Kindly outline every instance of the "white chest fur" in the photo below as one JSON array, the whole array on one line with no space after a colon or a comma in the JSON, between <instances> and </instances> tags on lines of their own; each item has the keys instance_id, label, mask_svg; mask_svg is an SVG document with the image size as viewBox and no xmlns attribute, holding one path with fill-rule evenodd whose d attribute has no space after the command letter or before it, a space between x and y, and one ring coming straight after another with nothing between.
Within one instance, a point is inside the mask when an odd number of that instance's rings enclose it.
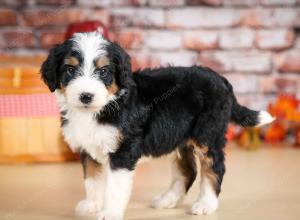
<instances>
[{"instance_id":1,"label":"white chest fur","mask_svg":"<svg viewBox=\"0 0 300 220\"><path fill-rule=\"evenodd\" d=\"M118 147L120 135L119 130L115 126L107 124L102 124L98 123L92 114L88 112L68 111L65 117L68 121L62 128L64 136L66 141L70 146L73 151L83 150L90 154L91 157L102 163L106 161L108 153L116 151Z\"/></svg>"}]
</instances>

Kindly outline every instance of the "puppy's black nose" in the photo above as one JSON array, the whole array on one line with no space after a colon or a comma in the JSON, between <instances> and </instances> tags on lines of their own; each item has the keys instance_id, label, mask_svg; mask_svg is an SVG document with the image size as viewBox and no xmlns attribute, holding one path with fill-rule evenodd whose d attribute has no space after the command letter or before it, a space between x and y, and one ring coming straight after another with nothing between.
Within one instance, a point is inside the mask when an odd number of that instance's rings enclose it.
<instances>
[{"instance_id":1,"label":"puppy's black nose","mask_svg":"<svg viewBox=\"0 0 300 220\"><path fill-rule=\"evenodd\" d=\"M87 104L91 103L93 99L94 96L95 95L87 92L82 92L84 93L81 93L79 98L82 103Z\"/></svg>"}]
</instances>

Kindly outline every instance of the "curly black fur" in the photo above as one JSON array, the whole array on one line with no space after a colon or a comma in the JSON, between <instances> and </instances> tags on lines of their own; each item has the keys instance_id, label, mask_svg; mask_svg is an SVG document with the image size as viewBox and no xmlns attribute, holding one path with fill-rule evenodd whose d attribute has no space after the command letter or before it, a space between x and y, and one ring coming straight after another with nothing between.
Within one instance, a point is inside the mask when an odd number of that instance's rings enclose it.
<instances>
[{"instance_id":1,"label":"curly black fur","mask_svg":"<svg viewBox=\"0 0 300 220\"><path fill-rule=\"evenodd\" d=\"M119 102L121 107L115 121L117 125L121 128L124 138L119 149L114 153L110 154L112 168L116 169L121 168L134 169L138 159L142 156L147 156L158 157L169 153L173 151L179 146L184 145L189 138L195 139L199 144L208 146L208 156L213 159L213 170L218 178L218 185L216 190L219 194L221 184L225 170L223 149L226 142L225 136L228 123L232 120L239 124L252 126L257 123L257 113L239 105L236 101L231 86L225 78L219 75L210 69L199 66L192 67L169 67L154 69L147 69L135 72L132 76L135 85L131 87L131 92L127 94L126 98L120 98Z\"/></svg>"}]
</instances>

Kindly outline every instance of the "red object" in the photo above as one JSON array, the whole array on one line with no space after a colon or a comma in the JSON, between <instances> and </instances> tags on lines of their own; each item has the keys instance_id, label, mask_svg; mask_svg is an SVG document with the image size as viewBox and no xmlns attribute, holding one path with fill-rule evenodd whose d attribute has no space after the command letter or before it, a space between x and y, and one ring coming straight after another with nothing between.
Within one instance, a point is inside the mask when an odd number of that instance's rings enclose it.
<instances>
[{"instance_id":1,"label":"red object","mask_svg":"<svg viewBox=\"0 0 300 220\"><path fill-rule=\"evenodd\" d=\"M235 137L235 126L231 124L228 126L228 127L226 135L226 139L229 141L233 140Z\"/></svg>"},{"instance_id":2,"label":"red object","mask_svg":"<svg viewBox=\"0 0 300 220\"><path fill-rule=\"evenodd\" d=\"M69 39L74 33L83 32L87 32L98 31L103 34L104 37L108 39L109 35L108 33L108 29L104 24L99 21L85 21L83 22L79 22L71 23L68 27L65 37L65 39Z\"/></svg>"},{"instance_id":3,"label":"red object","mask_svg":"<svg viewBox=\"0 0 300 220\"><path fill-rule=\"evenodd\" d=\"M268 109L270 113L278 119L293 121L297 121L298 119L300 122L300 100L297 99L295 95L279 95L275 103L270 104Z\"/></svg>"},{"instance_id":4,"label":"red object","mask_svg":"<svg viewBox=\"0 0 300 220\"><path fill-rule=\"evenodd\" d=\"M286 129L282 124L278 122L274 122L268 129L265 134L264 138L266 142L270 143L274 143L279 142L284 140L286 133Z\"/></svg>"}]
</instances>

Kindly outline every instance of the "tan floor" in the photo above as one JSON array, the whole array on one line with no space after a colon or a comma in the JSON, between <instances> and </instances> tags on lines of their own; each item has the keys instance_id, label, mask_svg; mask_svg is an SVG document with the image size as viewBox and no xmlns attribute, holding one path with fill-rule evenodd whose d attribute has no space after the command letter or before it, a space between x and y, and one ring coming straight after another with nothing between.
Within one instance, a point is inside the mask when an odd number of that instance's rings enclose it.
<instances>
[{"instance_id":1,"label":"tan floor","mask_svg":"<svg viewBox=\"0 0 300 220\"><path fill-rule=\"evenodd\" d=\"M194 185L183 205L177 209L169 210L155 210L148 208L151 199L166 188L169 182L169 165L165 158L139 165L136 177L132 198L126 215L126 219L134 220L193 219L220 220L249 220L260 219L285 220L300 219L300 150L290 148L280 149L266 149L250 152L231 148L227 152L227 170L220 199L220 206L217 212L209 216L190 216L185 213L197 195L197 184ZM73 210L76 203L84 195L80 163L66 163L53 165L34 165L0 166L0 220L66 220L74 219Z\"/></svg>"}]
</instances>

